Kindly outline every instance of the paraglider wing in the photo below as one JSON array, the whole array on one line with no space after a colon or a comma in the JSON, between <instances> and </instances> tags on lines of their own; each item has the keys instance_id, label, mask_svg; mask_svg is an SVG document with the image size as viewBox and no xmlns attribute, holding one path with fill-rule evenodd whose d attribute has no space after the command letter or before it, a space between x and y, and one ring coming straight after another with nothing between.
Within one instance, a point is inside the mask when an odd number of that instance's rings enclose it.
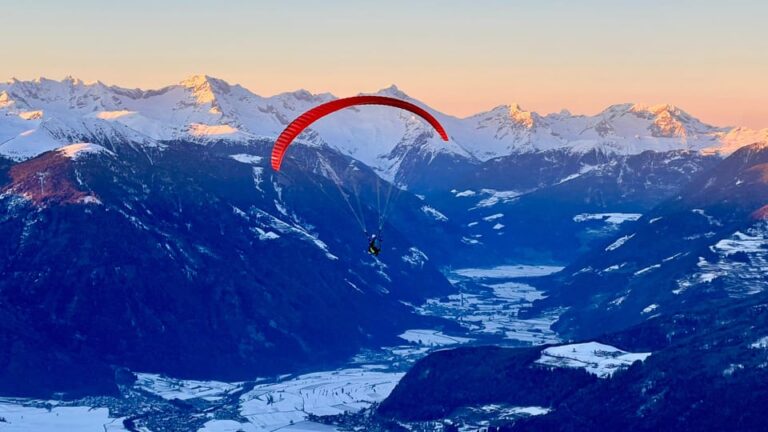
<instances>
[{"instance_id":1,"label":"paraglider wing","mask_svg":"<svg viewBox=\"0 0 768 432\"><path fill-rule=\"evenodd\" d=\"M395 107L409 111L421 117L431 125L439 134L443 140L448 141L448 137L442 125L430 114L425 110L409 102L393 98L381 96L356 96L335 100L325 103L309 110L301 115L288 125L275 142L271 157L271 163L274 170L279 171L286 149L299 134L311 124L321 118L336 111L349 107L359 105L381 105Z\"/></svg>"}]
</instances>

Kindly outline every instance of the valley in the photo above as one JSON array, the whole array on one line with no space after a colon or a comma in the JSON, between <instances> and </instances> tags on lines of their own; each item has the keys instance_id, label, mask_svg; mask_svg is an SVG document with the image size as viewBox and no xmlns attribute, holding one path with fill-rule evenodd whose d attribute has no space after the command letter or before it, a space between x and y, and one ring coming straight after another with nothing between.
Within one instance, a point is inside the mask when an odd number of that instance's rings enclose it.
<instances>
[{"instance_id":1,"label":"valley","mask_svg":"<svg viewBox=\"0 0 768 432\"><path fill-rule=\"evenodd\" d=\"M92 397L71 401L60 401L7 398L0 400L0 417L4 417L9 430L27 430L32 427L41 432L57 430L68 418L86 425L102 425L106 431L139 431L164 432L182 430L219 431L333 431L337 428L306 420L310 416L333 416L368 408L384 400L404 374L415 362L433 351L461 345L466 346L494 344L504 346L525 346L556 342L557 338L548 328L557 317L555 311L538 319L521 319L516 314L544 294L524 282L560 270L556 266L506 265L501 267L456 269L447 275L459 292L443 298L430 299L418 309L419 313L447 318L457 323L462 331L447 334L437 329L412 329L400 335L402 344L361 352L350 359L347 365L338 369L261 378L240 382L196 381L138 372L133 385L121 386L121 397ZM486 407L483 418L493 415L506 407ZM514 415L536 414L535 409L520 409Z\"/></svg>"}]
</instances>

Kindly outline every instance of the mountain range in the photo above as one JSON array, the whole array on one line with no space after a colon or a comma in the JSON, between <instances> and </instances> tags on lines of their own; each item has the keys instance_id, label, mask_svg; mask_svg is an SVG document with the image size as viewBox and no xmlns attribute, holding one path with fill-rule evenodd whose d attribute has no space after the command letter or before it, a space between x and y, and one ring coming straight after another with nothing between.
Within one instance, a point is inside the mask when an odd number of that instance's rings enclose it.
<instances>
[{"instance_id":1,"label":"mountain range","mask_svg":"<svg viewBox=\"0 0 768 432\"><path fill-rule=\"evenodd\" d=\"M536 282L545 294L526 314L562 310L553 327L563 339L587 342L597 339L630 350L653 351L653 360L605 382L579 372L547 373L536 370L517 379L540 378L562 386L566 393L526 394L520 400L551 405L555 412L529 424L542 430L569 417L568 406L583 407L598 397L617 402L621 393L610 382L623 382L635 390L622 412L634 412L648 402L643 388L673 395L674 385L663 372L693 350L704 351L714 344L732 347L725 357L706 352L707 376L716 386L727 385L732 375L747 389L749 376L722 372L732 364L761 365L763 354L751 345L765 335L763 315L752 328L741 313L760 313L765 293L768 131L707 125L673 105L616 104L595 115L537 114L512 103L461 119L434 110L392 86L375 93L406 99L427 109L442 122L451 138L446 144L418 119L386 107L355 107L320 120L293 145L279 174L268 168L273 138L299 113L336 96L299 91L265 97L215 78L198 75L158 90L128 89L74 79L18 81L0 84L0 342L0 393L35 397L115 393L123 368L187 378L236 380L337 366L364 349L397 343L396 334L412 328L457 329L457 323L418 314L419 304L456 293L444 274L450 266L485 266L525 262L563 265L564 270ZM386 416L410 418L415 414L399 412L417 392L452 384L442 380L428 382L424 370L444 370L449 378L485 356L498 360L506 372L528 371L544 347L511 352L478 349L428 356L381 407ZM365 254L366 230L380 222L381 187L396 191L397 199L383 225L384 250L378 259ZM513 402L517 396L501 385L481 403ZM448 402L454 406L471 403L476 387ZM584 428L596 424L597 413L582 409ZM471 371L479 383L495 382L483 369ZM674 368L686 386L698 379ZM446 407L434 403L428 417ZM637 426L613 417L616 425ZM698 394L718 393L712 386ZM708 316L721 321L705 325Z\"/></svg>"},{"instance_id":2,"label":"mountain range","mask_svg":"<svg viewBox=\"0 0 768 432\"><path fill-rule=\"evenodd\" d=\"M454 218L457 223L472 227L464 242L485 247L475 248L499 256L495 249L516 245L514 254L504 254L511 261L541 257L557 261L570 260L587 247L595 231L571 219L578 213L622 211L641 214L688 182L693 175L742 146L766 140L768 130L710 126L672 105L617 104L593 116L573 115L566 111L544 115L526 111L516 104L504 105L461 119L437 111L392 86L374 93L408 100L429 110L443 123L451 139L444 143L419 119L388 107L352 108L320 120L299 138L298 144L331 150L355 159L372 168L378 176L426 197L439 211ZM107 145L125 142L142 151L165 148L171 142L188 142L205 146L238 145L268 141L304 110L336 97L328 93L316 94L303 90L265 97L213 77L198 75L156 90L129 89L70 78L59 81L42 78L32 81L11 80L0 85L0 155L17 162L68 144L83 142ZM550 229L531 231L527 216L548 221ZM508 215L487 228L482 221L497 214ZM522 215L522 219L507 217L512 213ZM567 246L553 249L551 243Z\"/></svg>"},{"instance_id":3,"label":"mountain range","mask_svg":"<svg viewBox=\"0 0 768 432\"><path fill-rule=\"evenodd\" d=\"M626 218L612 234L596 242L561 271L535 282L548 293L523 315L533 317L552 309L564 311L552 328L565 339L578 343L524 348L473 347L439 351L418 362L368 420L372 430L398 430L387 426L394 422L448 422L447 430L460 423L468 409L535 406L534 416L490 416L493 431L640 430L761 430L766 402L765 385L768 296L768 231L766 225L768 143L747 145L696 174L684 186L640 215L605 214L598 217L605 220ZM627 351L637 353L627 369L601 375L599 369L628 355ZM595 215L581 215L580 219L589 219Z\"/></svg>"},{"instance_id":4,"label":"mountain range","mask_svg":"<svg viewBox=\"0 0 768 432\"><path fill-rule=\"evenodd\" d=\"M763 143L743 147L712 168L698 175L675 195L655 206L635 221L625 224L620 231L577 259L554 277L552 295L541 303L550 306L561 302L569 307L557 325L563 333L579 337L593 336L609 330L618 330L661 314L673 314L700 304L728 298L737 299L763 292L766 288L768 264L768 232L765 209L768 202L766 167L768 163L768 147Z\"/></svg>"},{"instance_id":5,"label":"mountain range","mask_svg":"<svg viewBox=\"0 0 768 432\"><path fill-rule=\"evenodd\" d=\"M504 105L464 118L441 113L412 98L393 85L374 93L408 100L428 109L444 124L452 140L444 144L419 121L399 111L378 107L347 110L317 123L301 139L305 144L328 145L375 168L384 175L395 176L402 162L394 150L401 144L411 144L422 132L430 135L421 148L431 154L443 153L478 162L509 155L565 148L582 154L594 150L625 155L652 151L687 150L728 154L740 146L767 139L768 130L709 126L677 107L667 104L648 106L633 104L612 105L594 116L573 115L565 110L559 113L543 115L525 110L516 104ZM208 76L196 75L175 84L155 90L128 89L96 82L88 83L69 77L61 81L40 78L33 81L13 80L0 84L0 111L5 115L0 132L0 153L14 159L28 158L61 145L75 137L103 136L122 137L150 146L160 141L184 140L202 143L220 140L243 142L260 137L275 137L290 120L310 107L337 98L329 93L315 94L302 90L266 97L260 96L241 86Z\"/></svg>"}]
</instances>

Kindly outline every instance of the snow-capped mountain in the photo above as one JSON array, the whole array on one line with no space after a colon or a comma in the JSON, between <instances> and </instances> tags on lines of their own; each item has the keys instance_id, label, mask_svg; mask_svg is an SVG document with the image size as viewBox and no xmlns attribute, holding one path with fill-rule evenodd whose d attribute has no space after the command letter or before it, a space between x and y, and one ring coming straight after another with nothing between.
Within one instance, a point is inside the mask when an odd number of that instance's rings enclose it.
<instances>
[{"instance_id":1,"label":"snow-capped mountain","mask_svg":"<svg viewBox=\"0 0 768 432\"><path fill-rule=\"evenodd\" d=\"M573 115L566 111L545 115L527 111L516 104L502 106L463 119L441 113L410 97L394 85L374 93L407 99L428 109L444 124L452 140L444 143L423 123L408 113L376 106L349 109L320 120L300 139L305 144L328 145L369 165L388 178L394 178L402 163L403 147L420 140L419 152L430 155L446 154L472 161L484 161L505 155L565 148L581 153L595 150L625 155L647 151L693 150L711 153L729 153L741 146L768 139L768 129L759 131L742 128L721 128L705 124L675 106L667 105L645 106L634 104L613 105L595 116ZM208 76L196 75L178 83L155 90L128 89L96 82L88 83L69 77L59 81L42 78L31 81L10 80L0 86L0 154L16 159L25 159L70 142L71 137L85 138L95 133L111 137L130 136L131 140L149 145L172 140L189 140L202 143L221 140L243 142L260 137L274 137L294 118L311 107L336 98L329 93L315 94L302 90L266 97L260 96L241 86Z\"/></svg>"},{"instance_id":2,"label":"snow-capped mountain","mask_svg":"<svg viewBox=\"0 0 768 432\"><path fill-rule=\"evenodd\" d=\"M542 151L568 147L576 152L586 152L597 149L605 152L626 155L637 154L649 150L657 151L686 150L707 151L711 153L730 152L741 146L768 138L768 130L756 131L741 129L737 134L733 128L720 128L705 124L679 108L671 105L648 106L637 104L624 104L614 105L593 116L573 115L566 111L545 115L527 111L516 104L499 106L490 111L448 123L453 137L479 159L484 160L516 153Z\"/></svg>"},{"instance_id":3,"label":"snow-capped mountain","mask_svg":"<svg viewBox=\"0 0 768 432\"><path fill-rule=\"evenodd\" d=\"M262 137L275 137L292 120L307 109L336 98L329 94L315 95L303 90L266 97L261 97L238 85L231 85L221 80L206 76L193 76L177 84L154 90L125 89L97 82L88 84L73 78L56 81L41 78L34 81L13 80L0 86L0 110L4 115L0 121L0 154L16 159L25 159L66 144L72 136L86 138L97 130L103 135L133 134L127 140L151 145L158 142L183 140L203 143L222 140L241 143ZM380 107L347 110L317 123L315 128L301 136L301 143L315 145L334 143L335 148L372 166L381 168L392 164L385 159L379 160L400 142L428 130L420 122L399 111ZM449 142L444 151L464 152L454 144ZM383 89L380 94L397 93L395 88Z\"/></svg>"},{"instance_id":4,"label":"snow-capped mountain","mask_svg":"<svg viewBox=\"0 0 768 432\"><path fill-rule=\"evenodd\" d=\"M561 333L583 337L623 328L661 314L668 315L719 300L748 297L765 291L768 266L768 226L765 221L768 198L768 147L756 144L740 149L713 167L700 173L674 196L649 210L635 222L626 223L612 236L596 244L592 250L578 258L555 277L551 296L541 303L556 304L570 308L555 326Z\"/></svg>"},{"instance_id":5,"label":"snow-capped mountain","mask_svg":"<svg viewBox=\"0 0 768 432\"><path fill-rule=\"evenodd\" d=\"M472 228L477 220L500 212L511 216L499 223L506 228L468 234L467 243L508 249L510 239L525 249L565 241L573 247L561 248L569 259L583 249L581 230L587 226L572 224L573 216L580 213L643 212L674 193L695 174L720 158L712 153L728 153L745 144L767 140L768 132L741 128L720 128L704 124L675 106L614 105L594 116L574 115L566 111L544 115L527 111L513 103L462 119L441 113L414 99L393 85L374 94L406 99L431 111L444 125L451 138L446 144L421 120L404 111L376 106L350 108L319 120L296 142L317 148L327 148L363 162L386 180L394 181L427 197L433 207ZM293 119L306 110L336 97L330 94L315 94L302 90L263 98L244 87L206 76L195 76L157 90L128 89L69 78L59 81L42 78L32 81L13 80L0 85L0 155L18 161L73 143L97 143L118 154L136 149L154 154L175 142L252 147L271 141ZM485 189L521 199L506 199L496 205L478 207ZM529 220L512 215L530 215L531 221L550 219L550 227L565 227L566 231L552 229L542 233L531 231ZM536 204L546 195L560 202L581 200L570 205L552 206ZM476 201L455 195L468 190L478 193ZM326 171L320 166L311 166L318 174Z\"/></svg>"}]
</instances>

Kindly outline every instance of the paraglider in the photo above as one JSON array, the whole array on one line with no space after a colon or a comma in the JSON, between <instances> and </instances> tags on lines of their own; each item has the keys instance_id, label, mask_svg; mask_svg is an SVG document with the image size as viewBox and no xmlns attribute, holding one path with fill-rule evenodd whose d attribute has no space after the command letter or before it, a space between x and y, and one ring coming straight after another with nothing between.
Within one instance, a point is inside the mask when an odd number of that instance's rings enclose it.
<instances>
[{"instance_id":1,"label":"paraglider","mask_svg":"<svg viewBox=\"0 0 768 432\"><path fill-rule=\"evenodd\" d=\"M378 256L381 250L381 238L380 234L372 234L369 238L368 253L375 256Z\"/></svg>"},{"instance_id":2,"label":"paraglider","mask_svg":"<svg viewBox=\"0 0 768 432\"><path fill-rule=\"evenodd\" d=\"M403 100L389 97L367 95L369 96L357 96L333 100L310 109L291 122L279 136L275 142L271 156L271 167L276 171L280 170L286 151L292 142L307 128L318 119L345 108L361 105L375 105L388 106L408 111L419 116L432 126L444 141L448 141L448 136L444 128L432 115L422 108ZM378 232L368 237L368 253L374 256L378 256L381 249L381 231L385 215L380 214ZM364 225L362 215L357 215L354 208L339 187L341 193L364 232L368 235L367 230ZM377 198L378 196L378 176L377 181Z\"/></svg>"},{"instance_id":3,"label":"paraglider","mask_svg":"<svg viewBox=\"0 0 768 432\"><path fill-rule=\"evenodd\" d=\"M356 96L335 100L322 104L305 112L288 125L275 142L271 156L271 163L274 170L279 171L287 148L299 134L317 120L327 115L342 109L358 105L378 105L389 106L409 111L419 116L429 123L439 134L444 141L448 141L448 136L441 124L430 114L425 110L409 102L394 98L381 96Z\"/></svg>"}]
</instances>

